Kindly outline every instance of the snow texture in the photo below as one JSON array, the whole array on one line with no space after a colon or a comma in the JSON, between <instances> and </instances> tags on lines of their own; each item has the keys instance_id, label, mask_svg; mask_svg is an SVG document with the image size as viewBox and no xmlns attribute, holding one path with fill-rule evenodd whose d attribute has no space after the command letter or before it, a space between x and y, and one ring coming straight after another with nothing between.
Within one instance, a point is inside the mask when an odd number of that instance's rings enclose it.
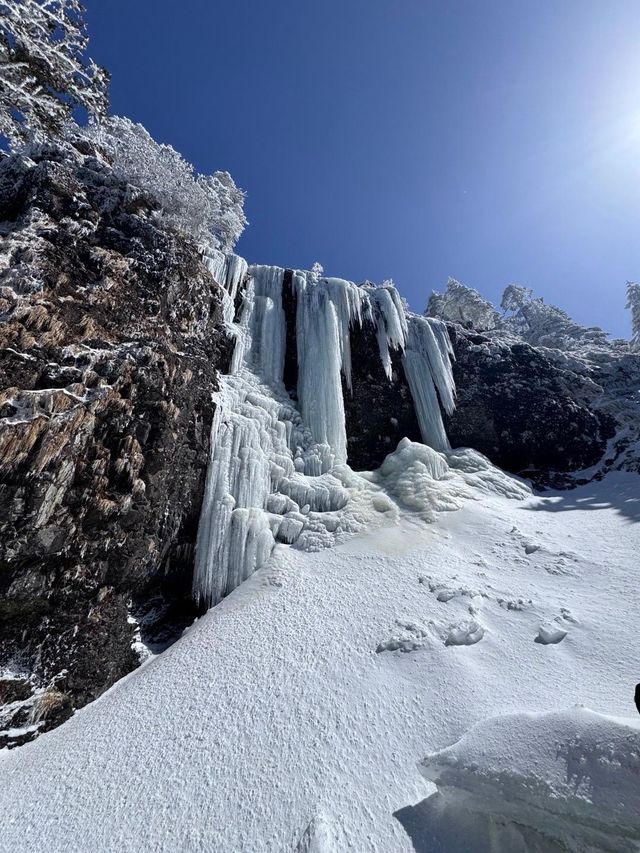
<instances>
[{"instance_id":1,"label":"snow texture","mask_svg":"<svg viewBox=\"0 0 640 853\"><path fill-rule=\"evenodd\" d=\"M522 496L508 499L489 465L477 472L463 453L459 483L476 498L426 524L418 511L403 508L379 485L359 479L349 493L369 526L335 547L315 553L277 545L269 562L190 628L182 638L57 729L16 750L0 752L1 853L146 850L280 853L287 850L374 853L589 853L637 851L639 838L640 747L632 689L637 681L637 554L640 547L640 526L629 517L624 497L637 489L637 474L615 472L571 492L534 496L513 479ZM557 646L534 643L540 625L555 625L569 633ZM482 637L472 644L447 642L473 626L482 627ZM445 469L431 457L423 466L439 476ZM587 703L594 713L574 708ZM525 544L540 546L527 555Z\"/></svg>"}]
</instances>

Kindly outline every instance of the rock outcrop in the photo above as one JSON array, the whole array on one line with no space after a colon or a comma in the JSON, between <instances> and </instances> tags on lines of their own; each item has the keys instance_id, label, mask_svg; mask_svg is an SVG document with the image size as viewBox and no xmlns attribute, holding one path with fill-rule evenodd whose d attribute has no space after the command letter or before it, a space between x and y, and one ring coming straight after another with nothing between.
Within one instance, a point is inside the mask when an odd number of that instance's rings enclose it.
<instances>
[{"instance_id":1,"label":"rock outcrop","mask_svg":"<svg viewBox=\"0 0 640 853\"><path fill-rule=\"evenodd\" d=\"M158 226L155 201L117 179L96 150L73 151L50 147L26 158L15 155L0 159L0 661L0 729L13 728L12 741L19 743L61 720L97 696L140 662L132 647L136 612L158 640L166 626L193 619L190 590L193 552L207 463L217 370L226 368L230 345L223 332L219 291L191 242Z\"/></svg>"},{"instance_id":2,"label":"rock outcrop","mask_svg":"<svg viewBox=\"0 0 640 853\"><path fill-rule=\"evenodd\" d=\"M449 329L456 357L454 372L457 389L457 408L446 424L452 446L470 446L482 452L501 468L531 478L540 485L548 484L556 472L573 472L598 464L617 428L616 419L601 405L607 394L586 368L584 362L562 360L559 353L517 341L497 339L450 324Z\"/></svg>"}]
</instances>

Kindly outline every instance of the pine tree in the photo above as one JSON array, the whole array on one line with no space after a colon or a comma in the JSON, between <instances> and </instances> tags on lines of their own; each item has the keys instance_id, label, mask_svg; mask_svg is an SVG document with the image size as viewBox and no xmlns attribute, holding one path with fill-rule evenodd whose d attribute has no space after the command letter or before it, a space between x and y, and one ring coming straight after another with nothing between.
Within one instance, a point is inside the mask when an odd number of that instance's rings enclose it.
<instances>
[{"instance_id":1,"label":"pine tree","mask_svg":"<svg viewBox=\"0 0 640 853\"><path fill-rule=\"evenodd\" d=\"M106 114L108 73L85 56L88 40L83 16L84 8L78 0L0 0L0 133L7 137L13 145L26 141L38 141L61 136L63 128L78 107L84 108L89 114L99 118Z\"/></svg>"},{"instance_id":2,"label":"pine tree","mask_svg":"<svg viewBox=\"0 0 640 853\"><path fill-rule=\"evenodd\" d=\"M475 328L485 330L495 328L499 317L492 304L483 298L478 291L465 285L450 277L445 292L441 293L435 291L431 293L425 313L428 316L436 317L448 321L470 324Z\"/></svg>"}]
</instances>

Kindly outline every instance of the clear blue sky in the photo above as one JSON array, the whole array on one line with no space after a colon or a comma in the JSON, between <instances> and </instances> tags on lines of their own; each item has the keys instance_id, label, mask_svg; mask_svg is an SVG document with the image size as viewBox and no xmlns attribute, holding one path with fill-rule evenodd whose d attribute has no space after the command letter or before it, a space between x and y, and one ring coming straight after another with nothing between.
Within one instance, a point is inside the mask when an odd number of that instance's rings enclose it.
<instances>
[{"instance_id":1,"label":"clear blue sky","mask_svg":"<svg viewBox=\"0 0 640 853\"><path fill-rule=\"evenodd\" d=\"M586 324L599 324L617 336L630 334L624 294L626 279L640 279L640 0L248 0L87 0L92 56L112 71L112 110L143 123L157 140L171 143L203 173L226 168L246 191L249 226L237 249L251 261L307 268L318 259L329 274L360 280L393 278L414 309L422 311L431 289L442 289L450 274L496 301L508 282L524 283Z\"/></svg>"}]
</instances>

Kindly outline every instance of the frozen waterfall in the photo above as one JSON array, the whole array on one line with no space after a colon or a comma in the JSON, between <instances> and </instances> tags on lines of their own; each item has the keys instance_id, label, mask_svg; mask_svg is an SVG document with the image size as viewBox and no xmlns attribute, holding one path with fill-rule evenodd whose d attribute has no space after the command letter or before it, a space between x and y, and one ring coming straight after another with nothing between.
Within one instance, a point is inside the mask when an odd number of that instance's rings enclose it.
<instances>
[{"instance_id":1,"label":"frozen waterfall","mask_svg":"<svg viewBox=\"0 0 640 853\"><path fill-rule=\"evenodd\" d=\"M369 324L374 329L380 361L389 382L394 381L392 352L400 352L424 442L439 450L448 447L440 406L450 413L454 405L454 386L451 368L451 347L445 325L433 320L408 314L394 286L359 286L339 278L320 278L307 271L293 271L290 296L296 300L295 328L298 372L296 405L286 392L283 381L286 353L287 331L283 292L285 269L272 266L251 266L238 256L212 252L204 259L215 280L224 290L224 318L235 343L230 374L221 378L221 390L215 394L216 409L211 432L211 454L197 540L193 589L196 600L212 606L268 560L276 541L307 549L325 547L353 527L347 510L349 477L343 384L347 394L351 393L351 329Z\"/></svg>"}]
</instances>

